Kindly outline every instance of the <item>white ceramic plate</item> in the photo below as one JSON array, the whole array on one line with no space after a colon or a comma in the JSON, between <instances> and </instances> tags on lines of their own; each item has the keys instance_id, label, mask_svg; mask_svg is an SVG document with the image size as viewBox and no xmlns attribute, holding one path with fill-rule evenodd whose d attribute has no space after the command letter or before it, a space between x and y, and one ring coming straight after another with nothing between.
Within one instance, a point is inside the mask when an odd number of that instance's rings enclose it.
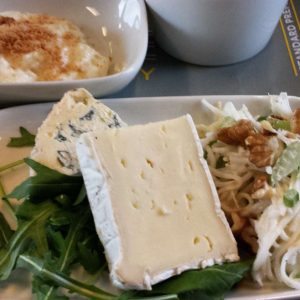
<instances>
[{"instance_id":1,"label":"white ceramic plate","mask_svg":"<svg viewBox=\"0 0 300 300\"><path fill-rule=\"evenodd\" d=\"M153 98L118 99L103 101L107 105L120 114L123 120L130 124L144 123L173 118L187 113L191 114L195 122L209 122L211 114L204 110L201 102L202 96L193 96L191 97L175 97ZM10 137L17 135L19 126L23 126L34 132L46 116L52 105L48 103L46 104L40 104L23 106L6 109L0 111L0 166L18 159L27 155L30 150L29 148L19 149L8 148L5 146ZM261 289L257 289L251 281L244 281L227 296L226 300L251 300L300 299L300 291L292 290L278 284L268 285ZM13 275L11 279L4 282L0 282L0 300L26 300L31 299L30 281L23 271L17 270ZM269 112L269 96L205 96L205 98L214 103L218 101L224 102L229 101L234 102L238 107L245 103L253 113L262 115ZM27 173L25 169L20 169L6 175L1 178L7 191L8 191L25 177ZM290 97L291 104L294 106L300 106L300 98L296 97Z\"/></svg>"},{"instance_id":2,"label":"white ceramic plate","mask_svg":"<svg viewBox=\"0 0 300 300\"><path fill-rule=\"evenodd\" d=\"M138 72L144 60L148 43L148 32L147 19L144 0L70 0L66 1L56 0L0 0L0 12L5 11L16 11L38 13L46 13L50 15L66 18L80 27L86 36L89 43L102 53L112 57L112 66L110 71L111 75L99 78L79 80L57 81L48 82L0 84L0 102L11 103L15 102L22 103L26 102L58 100L62 94L68 90L79 87L85 87L94 95L99 97L105 95L118 91L128 84L135 76Z\"/></svg>"}]
</instances>

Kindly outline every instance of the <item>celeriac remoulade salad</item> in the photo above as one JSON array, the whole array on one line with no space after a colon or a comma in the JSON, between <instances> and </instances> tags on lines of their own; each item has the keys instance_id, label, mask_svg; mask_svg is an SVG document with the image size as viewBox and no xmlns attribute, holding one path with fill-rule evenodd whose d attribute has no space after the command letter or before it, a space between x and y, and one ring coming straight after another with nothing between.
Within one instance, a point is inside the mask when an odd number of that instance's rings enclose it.
<instances>
[{"instance_id":1,"label":"celeriac remoulade salad","mask_svg":"<svg viewBox=\"0 0 300 300\"><path fill-rule=\"evenodd\" d=\"M254 116L244 104L239 110L230 102L220 105L215 105L203 99L201 108L208 109L215 119L209 124L195 123L189 114L173 119L144 124L130 125L131 121L94 98L86 89L77 89L68 92L55 104L35 134L20 126L20 137L12 137L0 145L8 153L10 147L29 147L29 156L0 166L0 281L7 282L15 269L22 267L31 273L32 292L39 299L65 299L70 296L65 290L86 298L104 300L149 299L154 300L223 299L228 291L251 271L253 279L262 286L267 281L280 282L291 288L300 289L299 275L300 175L300 109L291 110L287 94L271 96L269 113ZM8 191L1 179L15 172L24 167L28 174L23 182ZM99 278L112 285L96 284ZM244 255L248 248L253 251Z\"/></svg>"},{"instance_id":2,"label":"celeriac remoulade salad","mask_svg":"<svg viewBox=\"0 0 300 300\"><path fill-rule=\"evenodd\" d=\"M291 110L287 94L281 93L279 97L271 96L271 110L269 115L253 116L244 104L241 109L237 109L230 101L222 107L215 107L203 99L203 104L215 115L215 122L209 125L199 124L198 128L206 153L206 157L217 188L221 203L235 235L249 244L256 255L252 271L253 278L262 285L265 280L277 280L293 288L300 289L299 273L300 267L299 263L300 241L299 231L300 221L300 204L299 200L300 186L300 109Z\"/></svg>"}]
</instances>

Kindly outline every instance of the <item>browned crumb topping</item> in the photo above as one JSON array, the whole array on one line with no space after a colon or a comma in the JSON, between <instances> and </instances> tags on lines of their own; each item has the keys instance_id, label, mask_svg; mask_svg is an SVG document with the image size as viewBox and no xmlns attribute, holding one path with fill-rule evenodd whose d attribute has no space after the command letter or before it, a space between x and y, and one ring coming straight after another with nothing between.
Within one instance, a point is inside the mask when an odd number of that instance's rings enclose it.
<instances>
[{"instance_id":1,"label":"browned crumb topping","mask_svg":"<svg viewBox=\"0 0 300 300\"><path fill-rule=\"evenodd\" d=\"M53 49L47 49L47 43L53 39L55 35L37 24L33 24L25 22L15 22L11 23L8 23L7 26L0 26L0 49L1 53L9 54L22 54L27 53L41 49L49 52L53 52Z\"/></svg>"},{"instance_id":2,"label":"browned crumb topping","mask_svg":"<svg viewBox=\"0 0 300 300\"><path fill-rule=\"evenodd\" d=\"M12 23L16 21L14 19L10 17L0 16L0 25L6 24L10 24Z\"/></svg>"},{"instance_id":3,"label":"browned crumb topping","mask_svg":"<svg viewBox=\"0 0 300 300\"><path fill-rule=\"evenodd\" d=\"M58 39L57 34L51 31L47 27L47 25L60 23L65 21L52 16L42 15L31 15L30 18L21 20L16 20L10 17L0 16L0 54L4 56L14 68L19 68L24 55L29 53L36 52L42 55L38 56L39 61L38 68L33 66L32 69L38 76L37 80L56 80L58 76L69 71L72 71L80 73L82 71L73 63L76 59L76 53L69 52L70 61L66 64L63 63L61 56L61 45L58 44ZM63 46L70 47L79 41L79 37L71 31L68 31L63 37ZM68 23L71 29L75 27L72 24Z\"/></svg>"}]
</instances>

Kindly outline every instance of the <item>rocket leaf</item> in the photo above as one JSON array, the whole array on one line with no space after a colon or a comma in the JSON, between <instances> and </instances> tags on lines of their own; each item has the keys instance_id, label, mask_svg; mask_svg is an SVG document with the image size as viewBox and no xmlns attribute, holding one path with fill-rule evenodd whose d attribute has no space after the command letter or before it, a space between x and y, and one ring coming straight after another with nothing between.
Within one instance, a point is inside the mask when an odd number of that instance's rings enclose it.
<instances>
[{"instance_id":1,"label":"rocket leaf","mask_svg":"<svg viewBox=\"0 0 300 300\"><path fill-rule=\"evenodd\" d=\"M18 212L18 216L19 216L21 220L18 229L12 236L6 246L0 250L0 279L2 280L8 278L15 265L18 256L31 241L35 241L37 250L36 253L41 256L42 256L44 252L48 250L47 244L45 236L45 232L43 229L45 223L51 214L58 210L57 206L50 202L44 202L38 205L35 205L29 202L25 202L27 203L22 204ZM31 220L26 218L31 214Z\"/></svg>"},{"instance_id":2,"label":"rocket leaf","mask_svg":"<svg viewBox=\"0 0 300 300\"><path fill-rule=\"evenodd\" d=\"M38 199L42 197L49 197L58 196L63 194L68 195L77 195L82 187L83 181L81 176L69 176L58 172L40 164L32 159L26 158L23 160L36 172L36 176L30 177L18 186L9 194L6 196L9 198L24 199L22 198Z\"/></svg>"},{"instance_id":3,"label":"rocket leaf","mask_svg":"<svg viewBox=\"0 0 300 300\"><path fill-rule=\"evenodd\" d=\"M94 274L103 268L107 266L103 252L103 251L100 246L98 240L94 241L93 240L89 238L90 239L86 239L83 241L78 243L79 259L80 262L85 269L87 271L91 274ZM102 253L98 251L97 252L98 248L102 250Z\"/></svg>"},{"instance_id":4,"label":"rocket leaf","mask_svg":"<svg viewBox=\"0 0 300 300\"><path fill-rule=\"evenodd\" d=\"M61 273L56 270L53 270L50 266L46 266L42 260L25 254L19 256L18 264L20 267L24 267L31 270L33 274L34 274L45 281L52 283L56 286L60 286L70 290L70 291L75 292L81 295L88 297L88 299L109 300L117 299L117 297L110 294L96 287L79 282Z\"/></svg>"},{"instance_id":5,"label":"rocket leaf","mask_svg":"<svg viewBox=\"0 0 300 300\"><path fill-rule=\"evenodd\" d=\"M206 299L217 300L224 299L224 295L249 272L253 261L243 261L245 262L229 263L222 265L217 265L201 270L194 270L185 272L162 283L156 285L151 292L141 293L135 294L135 298L139 298L139 296L159 295L177 294L180 300L199 299Z\"/></svg>"},{"instance_id":6,"label":"rocket leaf","mask_svg":"<svg viewBox=\"0 0 300 300\"><path fill-rule=\"evenodd\" d=\"M64 240L62 236L59 232L55 233L52 233L52 240L56 244L56 248L60 254L55 259L52 255L51 260L51 265L57 272L69 274L69 268L76 259L78 255L76 247L80 239L82 239L83 233L81 229L85 226L87 221L90 216L90 213L87 209L83 214L77 215L72 221L69 227L67 235ZM45 283L40 285L35 285L34 291L38 298L40 293L41 299L46 300L57 299L57 287L52 285L47 286L45 281ZM35 278L35 280L41 281L40 280Z\"/></svg>"},{"instance_id":7,"label":"rocket leaf","mask_svg":"<svg viewBox=\"0 0 300 300\"><path fill-rule=\"evenodd\" d=\"M35 142L35 135L31 134L28 130L23 127L19 127L19 131L21 135L20 137L12 137L7 145L9 147L21 147L34 146Z\"/></svg>"},{"instance_id":8,"label":"rocket leaf","mask_svg":"<svg viewBox=\"0 0 300 300\"><path fill-rule=\"evenodd\" d=\"M251 263L245 262L224 264L223 266L215 266L202 270L188 271L155 286L151 292L131 291L124 292L120 295L113 295L102 290L97 287L79 282L70 277L71 271L75 264L83 266L88 273L92 274L106 267L106 262L103 256L103 249L97 235L81 177L61 174L30 159L25 159L26 163L36 172L35 176L26 180L8 196L20 199L26 199L17 210L19 226L16 232L11 235L7 235L1 240L4 245L0 251L0 280L6 279L17 265L24 267L33 272L33 292L37 300L67 300L59 288L65 288L72 292L90 299L109 300L130 300L134 299L155 300L170 300L209 299L220 300L229 289L242 278L250 268Z\"/></svg>"},{"instance_id":9,"label":"rocket leaf","mask_svg":"<svg viewBox=\"0 0 300 300\"><path fill-rule=\"evenodd\" d=\"M251 266L251 261L244 262L230 263L222 265L216 265L202 270L198 270L188 271L156 286L153 290L154 293L172 293L183 294L188 291L197 290L201 290L209 294L216 294L217 291L223 293L228 290L230 290L233 285L242 279L249 270Z\"/></svg>"},{"instance_id":10,"label":"rocket leaf","mask_svg":"<svg viewBox=\"0 0 300 300\"><path fill-rule=\"evenodd\" d=\"M9 242L11 235L12 237L13 232L10 228L6 221L5 220L1 214L0 217L0 249L4 247Z\"/></svg>"}]
</instances>

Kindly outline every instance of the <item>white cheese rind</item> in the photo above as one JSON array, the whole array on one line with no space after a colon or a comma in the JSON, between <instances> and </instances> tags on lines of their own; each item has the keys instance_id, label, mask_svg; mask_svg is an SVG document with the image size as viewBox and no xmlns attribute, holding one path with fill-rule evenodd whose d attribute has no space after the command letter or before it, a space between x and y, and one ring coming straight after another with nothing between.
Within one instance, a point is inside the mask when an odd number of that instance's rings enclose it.
<instances>
[{"instance_id":1,"label":"white cheese rind","mask_svg":"<svg viewBox=\"0 0 300 300\"><path fill-rule=\"evenodd\" d=\"M31 158L55 170L68 175L72 175L80 172L75 147L76 141L82 133L94 131L101 131L104 129L125 126L126 125L117 114L92 96L87 90L81 88L67 92L59 102L55 104L45 120L39 128L37 134L34 147L31 153Z\"/></svg>"},{"instance_id":2,"label":"white cheese rind","mask_svg":"<svg viewBox=\"0 0 300 300\"><path fill-rule=\"evenodd\" d=\"M118 229L114 219L111 203L109 197L109 192L106 180L105 180L108 176L105 171L99 169L99 163L94 155L94 150L90 140L86 134L83 134L78 141L77 146L77 154L80 159L80 168L83 175L91 209L93 215L96 231L105 249L105 253L110 269L113 270L116 268L116 264L120 261L122 255ZM111 272L111 277L113 281L117 281L115 274Z\"/></svg>"},{"instance_id":3,"label":"white cheese rind","mask_svg":"<svg viewBox=\"0 0 300 300\"><path fill-rule=\"evenodd\" d=\"M189 269L197 269L224 262L238 260L237 246L225 217L220 207L220 203L206 162L203 157L203 151L190 115L173 120L112 130L97 134L89 133L82 135L77 147L77 151L95 221L96 228L101 240L110 235L112 239L113 247L104 247L108 258L111 278L114 285L124 289L151 289L152 285ZM106 208L106 227L100 222L98 214L103 215L96 207L99 200ZM97 188L102 191L100 198L91 192ZM94 176L95 172L102 174Z\"/></svg>"}]
</instances>

